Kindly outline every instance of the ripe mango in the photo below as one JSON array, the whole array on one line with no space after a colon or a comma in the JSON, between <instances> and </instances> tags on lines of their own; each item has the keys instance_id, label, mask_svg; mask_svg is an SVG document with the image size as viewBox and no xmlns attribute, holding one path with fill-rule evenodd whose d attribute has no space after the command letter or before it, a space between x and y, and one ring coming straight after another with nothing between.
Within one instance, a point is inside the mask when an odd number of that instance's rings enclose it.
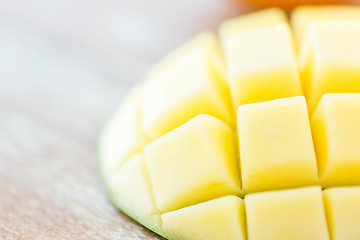
<instances>
[{"instance_id":1,"label":"ripe mango","mask_svg":"<svg viewBox=\"0 0 360 240\"><path fill-rule=\"evenodd\" d=\"M115 206L146 227L171 240L360 240L360 210L360 20L359 7L343 6L305 7L295 9L290 25L285 13L276 8L261 11L224 22L219 29L219 39L214 33L204 32L175 50L157 64L125 99L116 112L104 127L99 140L99 169L108 193Z\"/></svg>"}]
</instances>

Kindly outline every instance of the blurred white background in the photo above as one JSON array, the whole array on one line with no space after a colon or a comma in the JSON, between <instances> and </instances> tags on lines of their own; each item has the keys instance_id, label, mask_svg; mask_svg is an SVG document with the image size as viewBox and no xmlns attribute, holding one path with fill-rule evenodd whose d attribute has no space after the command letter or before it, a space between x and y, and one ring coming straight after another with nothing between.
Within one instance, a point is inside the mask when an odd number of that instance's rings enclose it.
<instances>
[{"instance_id":1,"label":"blurred white background","mask_svg":"<svg viewBox=\"0 0 360 240\"><path fill-rule=\"evenodd\" d=\"M15 106L26 109L41 117L65 126L74 128L84 135L95 125L103 120L99 114L107 116L118 103L124 94L133 83L141 79L146 70L168 51L204 29L215 29L222 20L239 14L242 11L226 0L182 0L178 1L162 0L0 0L0 100L10 103ZM84 122L84 118L89 120Z\"/></svg>"},{"instance_id":2,"label":"blurred white background","mask_svg":"<svg viewBox=\"0 0 360 240\"><path fill-rule=\"evenodd\" d=\"M67 51L85 58L91 63L114 75L122 76L122 74L137 74L147 68L149 63L157 59L166 52L184 40L204 29L214 29L222 19L238 14L238 10L232 5L223 0L183 0L179 1L159 0L52 0L0 0L0 6L1 36L10 35L9 31L14 30L11 34L15 38L24 38L15 31L21 34L34 35L54 45L62 52ZM29 46L29 48L38 47L40 55L42 43L37 46Z\"/></svg>"}]
</instances>

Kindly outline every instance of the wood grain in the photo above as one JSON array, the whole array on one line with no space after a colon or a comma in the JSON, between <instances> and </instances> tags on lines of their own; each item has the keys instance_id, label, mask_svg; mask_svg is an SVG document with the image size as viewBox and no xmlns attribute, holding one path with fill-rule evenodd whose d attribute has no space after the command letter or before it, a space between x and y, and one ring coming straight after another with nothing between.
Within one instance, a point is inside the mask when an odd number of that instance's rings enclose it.
<instances>
[{"instance_id":1,"label":"wood grain","mask_svg":"<svg viewBox=\"0 0 360 240\"><path fill-rule=\"evenodd\" d=\"M95 165L96 139L101 126L131 86L140 79L147 69L166 52L200 31L206 29L215 29L221 21L249 10L247 6L240 9L223 0L187 0L179 1L157 0L54 0L0 0L0 240L85 239L161 239L120 212L110 203L101 185Z\"/></svg>"}]
</instances>

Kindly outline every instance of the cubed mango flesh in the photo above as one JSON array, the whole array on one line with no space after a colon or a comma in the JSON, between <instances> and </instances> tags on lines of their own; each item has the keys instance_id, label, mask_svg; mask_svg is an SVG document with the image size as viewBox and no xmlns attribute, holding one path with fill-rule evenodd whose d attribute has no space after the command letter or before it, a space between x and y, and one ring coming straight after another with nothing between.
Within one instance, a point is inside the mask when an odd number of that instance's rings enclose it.
<instances>
[{"instance_id":1,"label":"cubed mango flesh","mask_svg":"<svg viewBox=\"0 0 360 240\"><path fill-rule=\"evenodd\" d=\"M147 75L147 80L142 89L141 107L142 125L145 132L150 138L154 139L179 126L199 114L210 114L232 125L233 121L231 105L231 101L228 88L228 81L221 70L221 58L214 49L216 42L215 36L210 34L206 34L188 43L189 47L182 47L183 51L178 50L175 55L168 60L169 62L162 63Z\"/></svg>"},{"instance_id":2,"label":"cubed mango flesh","mask_svg":"<svg viewBox=\"0 0 360 240\"><path fill-rule=\"evenodd\" d=\"M320 180L323 186L350 185L360 184L360 93L333 93L324 95L318 105L318 106L311 119L312 132L319 166L319 174Z\"/></svg>"},{"instance_id":3,"label":"cubed mango flesh","mask_svg":"<svg viewBox=\"0 0 360 240\"><path fill-rule=\"evenodd\" d=\"M268 26L274 25L278 23L283 23L281 22L287 23L288 21L286 14L281 9L277 8L271 8L259 11L235 18L228 20L221 24L219 28L219 35L222 41L226 41L229 36L250 30L262 28Z\"/></svg>"},{"instance_id":4,"label":"cubed mango flesh","mask_svg":"<svg viewBox=\"0 0 360 240\"><path fill-rule=\"evenodd\" d=\"M131 217L150 229L170 240L360 240L360 47L360 7L348 6L305 6L294 11L290 27L285 13L277 7L235 18L222 24L219 31L220 42L212 32L204 32L173 51L148 72L144 81L130 93L103 129L99 143L99 168L107 191L113 203Z\"/></svg>"},{"instance_id":5,"label":"cubed mango flesh","mask_svg":"<svg viewBox=\"0 0 360 240\"><path fill-rule=\"evenodd\" d=\"M360 7L355 6L337 5L330 5L326 6L301 6L297 8L292 12L291 17L291 23L297 43L300 45L303 40L309 24L316 21L321 20L334 20L345 19L343 20L350 19L360 19Z\"/></svg>"},{"instance_id":6,"label":"cubed mango flesh","mask_svg":"<svg viewBox=\"0 0 360 240\"><path fill-rule=\"evenodd\" d=\"M238 130L243 188L245 193L286 188L297 187L318 183L317 167L314 149L313 145L305 98L300 96L264 102L245 105L240 106L238 110Z\"/></svg>"},{"instance_id":7,"label":"cubed mango flesh","mask_svg":"<svg viewBox=\"0 0 360 240\"><path fill-rule=\"evenodd\" d=\"M231 239L242 240L246 239L245 217L244 200L237 197L229 195L227 196L201 203L174 211L166 213L161 216L163 221L164 231L173 239L193 240L194 239L221 240L227 240Z\"/></svg>"},{"instance_id":8,"label":"cubed mango flesh","mask_svg":"<svg viewBox=\"0 0 360 240\"><path fill-rule=\"evenodd\" d=\"M335 93L360 92L360 54L358 54L360 51L360 19L358 20L326 20L313 22L309 24L306 36L300 50L299 57L299 65L302 76L304 90L309 106L309 112L312 113L323 95L327 93Z\"/></svg>"},{"instance_id":9,"label":"cubed mango flesh","mask_svg":"<svg viewBox=\"0 0 360 240\"><path fill-rule=\"evenodd\" d=\"M360 186L355 186L351 187L338 187L326 189L323 193L324 195L324 201L327 212L327 216L329 228L332 240L358 240L360 235L360 230L359 226L360 218Z\"/></svg>"},{"instance_id":10,"label":"cubed mango flesh","mask_svg":"<svg viewBox=\"0 0 360 240\"><path fill-rule=\"evenodd\" d=\"M133 218L145 225L156 230L160 228L161 224L160 212L156 206L148 172L143 153L137 153L130 158L112 177L110 180L111 197L116 204L127 213L131 214Z\"/></svg>"},{"instance_id":11,"label":"cubed mango flesh","mask_svg":"<svg viewBox=\"0 0 360 240\"><path fill-rule=\"evenodd\" d=\"M240 181L235 158L233 131L223 122L209 115L199 115L190 121L150 143L145 148L145 156L154 193L156 203L159 209L164 212L174 210L214 198L229 194L240 195Z\"/></svg>"},{"instance_id":12,"label":"cubed mango flesh","mask_svg":"<svg viewBox=\"0 0 360 240\"><path fill-rule=\"evenodd\" d=\"M319 186L310 187L295 189L250 194L245 196L245 201L247 220L248 236L248 240L330 240L327 225L321 189Z\"/></svg>"},{"instance_id":13,"label":"cubed mango flesh","mask_svg":"<svg viewBox=\"0 0 360 240\"><path fill-rule=\"evenodd\" d=\"M224 39L224 49L228 67L230 82L230 88L234 109L237 109L240 105L271 100L288 97L302 95L301 83L294 52L293 39L289 27L287 23L280 23L253 30L231 35Z\"/></svg>"},{"instance_id":14,"label":"cubed mango flesh","mask_svg":"<svg viewBox=\"0 0 360 240\"><path fill-rule=\"evenodd\" d=\"M142 151L143 147L149 142L149 140L141 129L140 118L139 94L140 86L136 86L134 90L129 93L104 127L99 142L99 156L102 160L101 168L105 175L110 175L131 156L138 151Z\"/></svg>"}]
</instances>

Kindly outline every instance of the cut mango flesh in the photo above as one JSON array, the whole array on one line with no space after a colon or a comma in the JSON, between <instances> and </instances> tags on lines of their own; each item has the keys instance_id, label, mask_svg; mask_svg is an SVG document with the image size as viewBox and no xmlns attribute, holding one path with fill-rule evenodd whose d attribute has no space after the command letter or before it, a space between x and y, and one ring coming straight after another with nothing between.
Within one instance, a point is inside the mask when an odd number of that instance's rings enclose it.
<instances>
[{"instance_id":1,"label":"cut mango flesh","mask_svg":"<svg viewBox=\"0 0 360 240\"><path fill-rule=\"evenodd\" d=\"M346 185L360 184L360 98L360 94L352 93L344 93L342 94L327 94L323 96L315 112L312 117L311 121L316 152L319 165L320 180L323 186Z\"/></svg>"},{"instance_id":2,"label":"cut mango flesh","mask_svg":"<svg viewBox=\"0 0 360 240\"><path fill-rule=\"evenodd\" d=\"M99 143L99 167L107 190L114 204L131 217L164 237L175 240L358 240L360 235L360 59L360 22L359 7L314 7L308 6L296 9L291 21L297 42L294 41L285 13L276 8L265 10L225 22L220 28L220 44L213 33L204 32L174 51L157 64L145 77L145 81L127 96L122 104L103 129Z\"/></svg>"},{"instance_id":3,"label":"cut mango flesh","mask_svg":"<svg viewBox=\"0 0 360 240\"><path fill-rule=\"evenodd\" d=\"M126 162L123 167L114 174L110 180L110 194L114 202L118 204L118 207L127 213L131 214L133 218L152 228L158 229L161 225L160 211L156 207L151 185L149 179L148 171L145 162L144 155L141 153L137 153Z\"/></svg>"},{"instance_id":4,"label":"cut mango flesh","mask_svg":"<svg viewBox=\"0 0 360 240\"><path fill-rule=\"evenodd\" d=\"M323 94L332 93L360 92L360 53L360 34L354 34L360 32L360 19L358 20L345 20L319 21L310 23L299 55L299 64L301 73L303 77L303 83L305 94L307 98L310 113L312 113Z\"/></svg>"},{"instance_id":5,"label":"cut mango flesh","mask_svg":"<svg viewBox=\"0 0 360 240\"><path fill-rule=\"evenodd\" d=\"M316 184L318 180L316 162L306 104L305 97L291 97L277 100L240 106L238 110L238 128L243 188L246 193L259 191L288 188Z\"/></svg>"},{"instance_id":6,"label":"cut mango flesh","mask_svg":"<svg viewBox=\"0 0 360 240\"><path fill-rule=\"evenodd\" d=\"M360 233L359 223L360 221L360 187L359 186L355 187L339 187L326 189L324 192L325 208L326 206L329 229L333 240L355 240L359 239Z\"/></svg>"},{"instance_id":7,"label":"cut mango flesh","mask_svg":"<svg viewBox=\"0 0 360 240\"><path fill-rule=\"evenodd\" d=\"M196 44L191 42L187 44L192 47L185 47L184 52L176 54L177 56L171 58L170 63L161 63L167 68L156 67L157 71L150 72L142 90L142 125L145 132L150 138L156 138L177 127L199 114L210 114L232 125L232 112L230 98L225 78L218 69L222 66L217 66L221 61L221 57L217 55L213 48L214 37L201 37L201 41L195 39Z\"/></svg>"},{"instance_id":8,"label":"cut mango flesh","mask_svg":"<svg viewBox=\"0 0 360 240\"><path fill-rule=\"evenodd\" d=\"M277 24L254 30L232 35L224 40L225 53L228 64L230 83L230 87L233 103L235 110L240 105L277 99L286 97L302 95L301 83L295 59L293 45L290 30L286 22Z\"/></svg>"},{"instance_id":9,"label":"cut mango flesh","mask_svg":"<svg viewBox=\"0 0 360 240\"><path fill-rule=\"evenodd\" d=\"M122 164L137 151L141 151L146 143L150 142L141 129L140 122L139 90L139 86L126 96L122 105L118 109L105 126L100 137L99 146L99 156L102 160L101 167L105 175L110 175Z\"/></svg>"},{"instance_id":10,"label":"cut mango flesh","mask_svg":"<svg viewBox=\"0 0 360 240\"><path fill-rule=\"evenodd\" d=\"M291 16L291 25L292 25L295 37L298 43L302 43L304 36L309 24L318 20L354 19L360 19L360 7L352 6L344 6L331 5L327 6L301 6L294 10Z\"/></svg>"},{"instance_id":11,"label":"cut mango flesh","mask_svg":"<svg viewBox=\"0 0 360 240\"><path fill-rule=\"evenodd\" d=\"M284 190L269 192L250 194L245 197L246 211L247 216L248 236L248 240L283 240L287 239L296 240L330 240L327 225L321 190L321 187L306 187L308 188Z\"/></svg>"},{"instance_id":12,"label":"cut mango flesh","mask_svg":"<svg viewBox=\"0 0 360 240\"><path fill-rule=\"evenodd\" d=\"M181 209L163 214L162 217L164 231L168 233L174 239L178 238L179 239L189 240L196 239L219 240L226 240L230 239L245 240L246 233L245 226L245 212L243 200L235 196L226 196L221 198L220 198Z\"/></svg>"},{"instance_id":13,"label":"cut mango flesh","mask_svg":"<svg viewBox=\"0 0 360 240\"><path fill-rule=\"evenodd\" d=\"M157 205L161 211L166 212L228 194L240 194L240 186L233 141L234 139L232 130L224 123L217 119L208 115L199 115L185 124L163 136L146 146L145 151L145 155Z\"/></svg>"},{"instance_id":14,"label":"cut mango flesh","mask_svg":"<svg viewBox=\"0 0 360 240\"><path fill-rule=\"evenodd\" d=\"M283 23L281 22L287 23L288 21L286 14L282 10L278 8L271 8L249 14L245 16L241 16L236 18L231 19L222 23L219 29L219 34L222 41L226 41L229 36L240 33L245 31L252 30L274 25L278 23Z\"/></svg>"}]
</instances>

